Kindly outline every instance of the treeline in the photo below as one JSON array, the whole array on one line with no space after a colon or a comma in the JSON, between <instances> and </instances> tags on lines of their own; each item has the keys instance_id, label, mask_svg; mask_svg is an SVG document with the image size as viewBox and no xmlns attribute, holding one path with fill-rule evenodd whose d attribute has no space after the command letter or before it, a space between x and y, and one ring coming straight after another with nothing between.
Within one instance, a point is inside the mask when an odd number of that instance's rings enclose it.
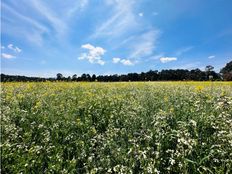
<instances>
[{"instance_id":1,"label":"treeline","mask_svg":"<svg viewBox=\"0 0 232 174\"><path fill-rule=\"evenodd\" d=\"M1 74L1 82L37 82L52 81L56 81L56 78L45 78L35 77L31 77L16 75L9 75Z\"/></svg>"},{"instance_id":2,"label":"treeline","mask_svg":"<svg viewBox=\"0 0 232 174\"><path fill-rule=\"evenodd\" d=\"M110 75L101 75L97 76L93 75L91 76L88 74L83 74L79 77L75 78L75 76L73 76L71 80L76 81L96 81L105 82L130 81L165 81L172 80L170 81L190 80L201 81L208 80L208 76L213 79L216 80L220 80L222 76L214 72L210 72L212 73L208 74L198 69L192 70L191 71L187 70L183 70L179 69L180 70L163 70L159 72L160 71L154 70L156 71L151 70L147 72L137 73L131 73L119 75L118 74ZM56 78L59 80L67 80L67 78L63 77L61 78Z\"/></svg>"},{"instance_id":3,"label":"treeline","mask_svg":"<svg viewBox=\"0 0 232 174\"><path fill-rule=\"evenodd\" d=\"M65 77L60 73L58 73L56 77L52 78L44 78L34 77L18 76L1 74L1 81L4 82L10 82L15 81L28 82L55 81L87 81L91 82L95 81L102 82L107 82L130 81L181 81L188 80L195 81L218 80L222 80L231 81L232 79L232 61L231 61L223 68L221 69L220 73L216 73L213 69L214 69L214 67L210 65L206 66L205 71L203 71L199 69L187 70L183 69L171 70L173 69L167 70L158 71L156 70L151 70L147 72L137 73L131 73L120 75L116 74L112 75L102 75L96 76L95 74L91 75L87 74L83 74L78 77L75 73L73 76Z\"/></svg>"}]
</instances>

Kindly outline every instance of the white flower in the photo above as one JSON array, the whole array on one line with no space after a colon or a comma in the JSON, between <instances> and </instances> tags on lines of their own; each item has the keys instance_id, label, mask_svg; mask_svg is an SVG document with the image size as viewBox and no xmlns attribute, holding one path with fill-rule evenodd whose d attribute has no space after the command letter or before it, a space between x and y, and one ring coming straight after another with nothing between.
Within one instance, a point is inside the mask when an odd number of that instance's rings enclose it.
<instances>
[{"instance_id":1,"label":"white flower","mask_svg":"<svg viewBox=\"0 0 232 174\"><path fill-rule=\"evenodd\" d=\"M170 159L169 161L171 165L174 165L175 164L175 160L171 158Z\"/></svg>"},{"instance_id":2,"label":"white flower","mask_svg":"<svg viewBox=\"0 0 232 174\"><path fill-rule=\"evenodd\" d=\"M188 122L195 127L196 127L197 123L195 122L197 121L191 120Z\"/></svg>"}]
</instances>

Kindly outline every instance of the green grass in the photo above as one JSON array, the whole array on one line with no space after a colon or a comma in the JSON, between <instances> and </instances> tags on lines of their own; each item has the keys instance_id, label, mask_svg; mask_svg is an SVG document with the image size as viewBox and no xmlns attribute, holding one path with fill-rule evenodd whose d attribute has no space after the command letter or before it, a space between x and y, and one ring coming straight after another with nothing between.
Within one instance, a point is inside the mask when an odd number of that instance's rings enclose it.
<instances>
[{"instance_id":1,"label":"green grass","mask_svg":"<svg viewBox=\"0 0 232 174\"><path fill-rule=\"evenodd\" d=\"M232 83L228 82L161 82L119 83L6 83L2 84L1 101L1 152L2 173L135 173L187 173L191 174L198 173L232 173Z\"/></svg>"}]
</instances>

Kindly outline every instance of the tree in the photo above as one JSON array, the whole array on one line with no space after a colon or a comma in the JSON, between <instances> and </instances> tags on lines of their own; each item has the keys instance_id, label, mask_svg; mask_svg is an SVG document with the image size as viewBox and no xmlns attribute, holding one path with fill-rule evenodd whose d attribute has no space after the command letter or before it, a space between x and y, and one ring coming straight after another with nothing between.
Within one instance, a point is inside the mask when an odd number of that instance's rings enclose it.
<instances>
[{"instance_id":1,"label":"tree","mask_svg":"<svg viewBox=\"0 0 232 174\"><path fill-rule=\"evenodd\" d=\"M223 74L223 79L227 81L232 81L232 61L231 61L225 65L226 66L222 68L220 72L221 73Z\"/></svg>"},{"instance_id":2,"label":"tree","mask_svg":"<svg viewBox=\"0 0 232 174\"><path fill-rule=\"evenodd\" d=\"M65 80L70 81L71 81L71 77L69 75L67 79Z\"/></svg>"},{"instance_id":3,"label":"tree","mask_svg":"<svg viewBox=\"0 0 232 174\"><path fill-rule=\"evenodd\" d=\"M212 79L213 78L212 74L214 67L210 65L208 65L205 67L205 71L206 73L207 79Z\"/></svg>"},{"instance_id":4,"label":"tree","mask_svg":"<svg viewBox=\"0 0 232 174\"><path fill-rule=\"evenodd\" d=\"M86 74L86 79L87 81L91 81L91 76L88 74Z\"/></svg>"},{"instance_id":5,"label":"tree","mask_svg":"<svg viewBox=\"0 0 232 174\"><path fill-rule=\"evenodd\" d=\"M57 80L62 80L63 79L63 75L60 73L59 73L55 76L57 76Z\"/></svg>"},{"instance_id":6,"label":"tree","mask_svg":"<svg viewBox=\"0 0 232 174\"><path fill-rule=\"evenodd\" d=\"M72 77L72 80L75 81L77 80L77 75L75 73Z\"/></svg>"},{"instance_id":7,"label":"tree","mask_svg":"<svg viewBox=\"0 0 232 174\"><path fill-rule=\"evenodd\" d=\"M92 81L96 81L96 76L97 75L93 74L91 80Z\"/></svg>"},{"instance_id":8,"label":"tree","mask_svg":"<svg viewBox=\"0 0 232 174\"><path fill-rule=\"evenodd\" d=\"M231 61L225 65L226 66L222 68L220 72L221 73L223 74L228 73L232 73L232 61Z\"/></svg>"},{"instance_id":9,"label":"tree","mask_svg":"<svg viewBox=\"0 0 232 174\"><path fill-rule=\"evenodd\" d=\"M146 74L146 79L150 81L154 81L157 80L158 76L158 71L148 70L150 71L146 72L145 76Z\"/></svg>"},{"instance_id":10,"label":"tree","mask_svg":"<svg viewBox=\"0 0 232 174\"><path fill-rule=\"evenodd\" d=\"M85 73L81 75L81 81L87 81L87 77Z\"/></svg>"},{"instance_id":11,"label":"tree","mask_svg":"<svg viewBox=\"0 0 232 174\"><path fill-rule=\"evenodd\" d=\"M189 72L189 75L188 80L192 80L199 81L205 80L205 72L204 72L197 68L198 69L194 69Z\"/></svg>"},{"instance_id":12,"label":"tree","mask_svg":"<svg viewBox=\"0 0 232 174\"><path fill-rule=\"evenodd\" d=\"M209 65L208 64L205 68L206 73L207 72L211 72L214 68L213 66Z\"/></svg>"}]
</instances>

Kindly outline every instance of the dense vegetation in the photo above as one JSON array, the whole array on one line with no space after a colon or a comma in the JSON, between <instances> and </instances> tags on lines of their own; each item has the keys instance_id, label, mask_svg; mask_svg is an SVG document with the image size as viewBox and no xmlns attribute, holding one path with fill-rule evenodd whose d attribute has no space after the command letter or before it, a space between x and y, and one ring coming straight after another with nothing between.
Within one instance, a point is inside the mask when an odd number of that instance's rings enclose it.
<instances>
[{"instance_id":1,"label":"dense vegetation","mask_svg":"<svg viewBox=\"0 0 232 174\"><path fill-rule=\"evenodd\" d=\"M212 174L223 173L232 173L232 82L173 82L101 83L85 83L45 82L43 83L2 83L1 106L2 115L1 122L1 153L2 173L93 173L166 173L187 173L191 174L198 173Z\"/></svg>"},{"instance_id":2,"label":"dense vegetation","mask_svg":"<svg viewBox=\"0 0 232 174\"><path fill-rule=\"evenodd\" d=\"M20 81L24 82L31 81L31 82L36 81L57 81L55 80L64 81L87 81L91 82L96 81L103 82L107 82L130 81L180 81L187 80L196 81L217 80L221 80L232 81L232 61L231 61L223 68L219 74L212 70L215 69L211 66L206 66L205 71L201 71L200 69L188 70L181 69L173 70L169 70L155 71L151 70L147 72L137 73L130 73L123 75L113 74L115 75L102 75L96 76L95 74L91 75L87 74L83 74L79 77L75 74L71 77L65 77L60 73L58 73L56 78L44 78L32 77L20 76L16 76L1 74L1 81L3 82Z\"/></svg>"},{"instance_id":3,"label":"dense vegetation","mask_svg":"<svg viewBox=\"0 0 232 174\"><path fill-rule=\"evenodd\" d=\"M83 74L79 77L78 78L76 74L71 77L65 77L60 73L58 73L56 78L39 78L35 77L17 76L1 74L1 80L4 82L17 81L21 81L25 82L29 81L33 82L34 81L57 81L55 80L62 81L86 81L93 82L91 81L108 82L129 81L165 81L169 80L172 81L183 80L187 80L202 81L209 80L209 76L211 75L213 80L221 80L221 75L216 73L212 70L209 75L204 71L199 70L199 69L188 71L190 70L165 70L159 71L161 72L151 70L147 72L137 73L129 73L125 75L120 75L116 74L112 75L102 75L96 76L94 73L92 76L88 74Z\"/></svg>"}]
</instances>

